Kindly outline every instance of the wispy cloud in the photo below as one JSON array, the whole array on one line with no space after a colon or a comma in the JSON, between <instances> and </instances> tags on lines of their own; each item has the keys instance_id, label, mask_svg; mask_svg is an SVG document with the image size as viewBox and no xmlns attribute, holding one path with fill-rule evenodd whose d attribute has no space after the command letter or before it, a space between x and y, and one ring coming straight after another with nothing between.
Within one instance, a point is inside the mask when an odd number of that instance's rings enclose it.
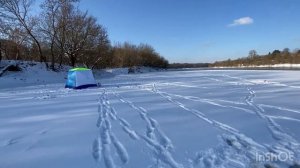
<instances>
[{"instance_id":1,"label":"wispy cloud","mask_svg":"<svg viewBox=\"0 0 300 168\"><path fill-rule=\"evenodd\" d=\"M237 19L232 22L234 23L229 24L228 27L239 26L244 25L248 25L253 23L255 21L250 17L244 17Z\"/></svg>"}]
</instances>

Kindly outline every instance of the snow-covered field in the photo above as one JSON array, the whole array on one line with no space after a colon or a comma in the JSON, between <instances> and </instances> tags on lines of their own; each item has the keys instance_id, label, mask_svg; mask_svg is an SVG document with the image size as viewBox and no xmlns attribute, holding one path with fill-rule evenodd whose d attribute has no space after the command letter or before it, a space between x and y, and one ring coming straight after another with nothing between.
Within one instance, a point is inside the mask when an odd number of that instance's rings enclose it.
<instances>
[{"instance_id":1,"label":"snow-covered field","mask_svg":"<svg viewBox=\"0 0 300 168\"><path fill-rule=\"evenodd\" d=\"M64 168L68 167L77 168L120 168L159 168L238 167L299 167L300 153L300 71L254 71L226 70L197 70L189 71L155 72L138 74L100 75L99 81L103 87L80 90L64 89L64 75L57 73L57 78L51 75L52 84L28 82L26 86L14 84L19 79L17 74L9 74L0 78L0 168ZM37 75L27 76L26 81L36 81Z\"/></svg>"},{"instance_id":2,"label":"snow-covered field","mask_svg":"<svg viewBox=\"0 0 300 168\"><path fill-rule=\"evenodd\" d=\"M288 68L293 69L298 69L300 68L300 64L292 64L284 63L286 64L281 64L265 65L251 65L245 66L243 65L227 67L213 67L215 68L219 68L219 69L221 68L223 69L226 68L224 69L229 68L283 68L290 69Z\"/></svg>"}]
</instances>

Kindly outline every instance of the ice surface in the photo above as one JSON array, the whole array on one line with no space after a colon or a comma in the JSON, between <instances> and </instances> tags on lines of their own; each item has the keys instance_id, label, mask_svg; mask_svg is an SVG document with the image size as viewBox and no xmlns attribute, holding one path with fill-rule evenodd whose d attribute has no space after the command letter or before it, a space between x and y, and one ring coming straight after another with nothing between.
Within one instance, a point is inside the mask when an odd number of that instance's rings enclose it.
<instances>
[{"instance_id":1,"label":"ice surface","mask_svg":"<svg viewBox=\"0 0 300 168\"><path fill-rule=\"evenodd\" d=\"M153 167L179 168L218 167L263 167L267 164L279 167L287 167L299 164L300 156L300 78L299 71L233 70L205 70L158 72L135 74L127 74L118 69L114 75L100 72L96 76L103 87L80 90L64 89L64 72L56 73L41 70L37 71L31 70L24 72L8 74L0 78L0 168L19 168L28 167L32 168L97 167L110 168L119 167L130 168ZM256 156L268 153L277 154L281 152L285 152L293 155L293 160L282 161L258 161ZM19 78L23 78L26 74L26 81L19 82Z\"/></svg>"}]
</instances>

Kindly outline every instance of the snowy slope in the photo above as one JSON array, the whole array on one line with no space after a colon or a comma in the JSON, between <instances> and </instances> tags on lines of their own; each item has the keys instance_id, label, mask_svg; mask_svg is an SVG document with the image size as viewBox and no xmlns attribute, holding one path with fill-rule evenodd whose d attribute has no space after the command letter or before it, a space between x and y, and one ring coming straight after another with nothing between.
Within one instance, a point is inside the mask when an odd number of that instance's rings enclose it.
<instances>
[{"instance_id":1,"label":"snowy slope","mask_svg":"<svg viewBox=\"0 0 300 168\"><path fill-rule=\"evenodd\" d=\"M50 70L46 70L45 65L40 63L34 62L20 62L19 65L22 69L22 71L18 72L7 72L1 77L0 78L0 89L7 88L21 87L25 86L40 85L44 85L56 83L62 83L66 80L66 74L67 70L71 67L62 67L64 68L59 71L61 72L54 72ZM15 62L14 61L3 60L1 63L0 67L6 65L15 64Z\"/></svg>"},{"instance_id":2,"label":"snowy slope","mask_svg":"<svg viewBox=\"0 0 300 168\"><path fill-rule=\"evenodd\" d=\"M46 70L46 65L38 62L33 62L23 61L18 64L23 70L19 72L11 72L7 71L0 79L0 89L7 88L11 88L28 86L39 85L46 85L51 84L64 83L67 77L67 71L72 67L68 66L64 66L60 68L58 72L55 72L50 70ZM96 79L111 78L120 75L128 74L128 68L115 68L113 69L109 69L93 70L94 75ZM139 67L135 73L143 73L163 71L162 69L156 69L148 67ZM16 64L16 62L12 60L2 60L0 64L0 73L2 68L6 67L7 65Z\"/></svg>"},{"instance_id":3,"label":"snowy slope","mask_svg":"<svg viewBox=\"0 0 300 168\"><path fill-rule=\"evenodd\" d=\"M296 167L300 160L300 104L298 103L300 87L300 80L299 71L274 71L200 70L198 71L184 71L158 72L138 74L121 74L99 78L102 87L83 90L76 90L64 89L64 80L59 84L60 74L54 79L59 83L43 85L34 85L23 87L7 87L0 89L0 168L76 167L101 167L105 168L122 167L126 168L159 167L173 168L224 167ZM282 161L275 161L259 160L258 156L264 156L270 153L276 155L287 152L293 158ZM8 85L9 81L1 81L2 85Z\"/></svg>"}]
</instances>

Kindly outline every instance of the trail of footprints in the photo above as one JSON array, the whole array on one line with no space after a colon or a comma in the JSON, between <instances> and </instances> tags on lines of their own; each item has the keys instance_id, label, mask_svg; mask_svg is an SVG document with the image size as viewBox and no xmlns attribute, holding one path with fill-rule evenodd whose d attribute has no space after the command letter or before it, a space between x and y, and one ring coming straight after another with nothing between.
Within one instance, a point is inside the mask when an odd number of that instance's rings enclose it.
<instances>
[{"instance_id":1,"label":"trail of footprints","mask_svg":"<svg viewBox=\"0 0 300 168\"><path fill-rule=\"evenodd\" d=\"M191 159L191 168L195 167L215 167L219 165L212 163L220 163L219 166L240 167L248 167L246 162L250 163L255 161L255 154L269 152L277 153L283 151L291 152L297 156L299 148L299 143L290 136L283 132L278 124L273 121L271 117L263 114L264 112L263 105L256 105L253 101L256 95L254 91L248 88L249 94L245 99L245 103L238 103L243 105L247 105L252 108L252 110L235 106L225 106L227 107L236 108L250 113L254 113L266 121L268 127L273 136L278 142L278 143L272 146L261 145L232 127L214 120L208 118L201 112L199 110L190 108L172 98L177 97L189 100L199 101L222 107L222 105L207 99L200 99L196 97L190 97L172 94L170 93L159 91L154 84L150 91L159 95L176 105L224 132L222 136L223 141L225 142L221 148L217 148L216 152L207 151L201 154L197 154L195 158ZM107 99L105 91L99 98L99 106L98 110L99 114L97 125L99 129L99 135L93 145L93 156L99 163L102 155L105 164L107 168L117 167L111 153L111 148L114 147L122 163L125 164L129 161L129 156L124 146L117 138L111 130L111 125L110 120L117 120L125 133L133 140L143 140L153 152L153 159L156 160L156 164L152 167L159 167L159 164L167 165L172 168L179 168L184 167L176 161L172 155L174 148L171 141L160 128L156 120L148 116L147 110L134 104L134 103L125 99L120 95L113 92L112 94L122 102L126 104L139 114L140 118L145 122L146 128L144 133L139 133L134 130L126 120L118 116L116 110L112 107ZM217 153L221 154L224 157L215 156ZM230 150L234 150L236 155L233 154ZM239 160L244 160L245 163L239 162ZM289 165L293 163L288 163Z\"/></svg>"},{"instance_id":2,"label":"trail of footprints","mask_svg":"<svg viewBox=\"0 0 300 168\"><path fill-rule=\"evenodd\" d=\"M155 84L154 83L151 90L149 90L157 94L166 99L170 102L178 106L188 112L192 114L216 128L222 130L225 134L222 135L222 137L226 143L236 150L236 152L241 153L245 153L243 154L247 157L242 159L249 159L248 163L255 160L255 152L264 152L265 150L265 146L260 144L256 142L252 139L243 134L237 130L231 127L230 126L214 120L207 118L205 114L196 109L190 108L178 101L173 99L173 97L169 94L165 92L162 92L156 88ZM232 162L236 162L231 155L232 155L232 152L231 154L222 156L225 158L212 158L209 153L206 157L202 156L202 157L197 156L196 158L192 159L192 165L189 167L194 167L194 166L198 167L201 166L210 167L219 166L217 165L209 165L215 162L219 162L220 164L224 166L225 164L231 165ZM221 163L220 162L219 160L222 160ZM223 153L225 152L224 150Z\"/></svg>"},{"instance_id":3,"label":"trail of footprints","mask_svg":"<svg viewBox=\"0 0 300 168\"><path fill-rule=\"evenodd\" d=\"M110 116L114 116L114 115L107 99L106 96L105 92L100 96L98 106L98 114L99 116L97 122L97 126L99 129L98 137L95 140L93 144L93 156L96 161L99 162L103 159L104 163L107 168L113 168L117 167L113 158L112 147L114 147L122 163L122 164L126 164L128 162L129 158L128 153L124 146L118 139L114 134L111 129L111 123L109 117Z\"/></svg>"},{"instance_id":4,"label":"trail of footprints","mask_svg":"<svg viewBox=\"0 0 300 168\"><path fill-rule=\"evenodd\" d=\"M242 78L234 77L227 75L227 77L235 79L237 79L246 90L247 88L248 94L245 98L245 102L252 110L259 117L266 122L267 127L275 140L278 142L271 146L267 146L268 150L272 153L277 154L281 152L286 152L290 154L291 154L297 158L299 158L300 154L300 146L299 142L286 132L282 130L281 126L274 121L271 116L269 116L265 114L265 109L262 107L267 107L291 112L295 113L299 113L298 111L289 109L287 108L280 107L261 104L256 104L254 101L256 94L254 90L250 87L249 87L245 84L245 80L247 83L247 80ZM250 81L253 85L258 85L255 83ZM290 165L294 163L286 163ZM287 85L286 85L288 87L292 87Z\"/></svg>"},{"instance_id":5,"label":"trail of footprints","mask_svg":"<svg viewBox=\"0 0 300 168\"><path fill-rule=\"evenodd\" d=\"M242 108L234 106L227 106L227 107L240 109L246 112L254 113L266 121L266 124L272 134L274 139L276 139L278 143L272 146L265 145L261 145L245 135L241 133L237 130L227 125L211 119L207 118L203 113L196 109L190 108L178 101L172 97L177 97L182 98L188 100L205 102L206 103L222 107L222 105L211 103L211 101L206 101L196 97L190 97L172 94L158 90L154 83L151 89L147 89L147 90L157 94L166 99L170 102L193 114L197 117L203 120L226 133L222 137L227 144L232 147L235 148L238 153L241 152L248 157L241 160L248 159L248 163L255 162L255 154L258 153L262 154L266 152L270 152L276 154L283 152L288 152L298 158L300 149L299 143L291 136L284 132L278 124L269 116L263 114L264 110L261 106L254 103L255 93L251 88L248 88L249 94L245 99L245 104L252 108L252 110L250 109ZM202 154L201 157L197 156L192 162L193 163L190 167L198 166L213 167L218 165L209 165L214 162L218 162L221 158L212 158L210 153L208 152L205 157ZM226 155L224 150L220 152L226 158L221 162L224 162L223 166L226 165L226 162L231 161L231 163L237 163L237 161ZM289 165L293 165L293 163L288 161L286 164ZM238 163L239 167L244 167L243 164ZM211 162L208 162L207 159L211 159ZM228 147L221 147L225 149ZM198 161L201 160L201 162Z\"/></svg>"},{"instance_id":6,"label":"trail of footprints","mask_svg":"<svg viewBox=\"0 0 300 168\"><path fill-rule=\"evenodd\" d=\"M276 123L272 118L264 114L266 112L265 111L262 107L262 106L257 105L254 103L254 99L256 96L255 92L251 88L247 88L249 94L246 96L245 101L261 119L265 120L266 124L274 139L277 140L277 143L271 147L269 147L269 151L275 153L279 153L283 151L291 154L294 156L299 157L300 153L300 145L298 141L293 138L293 137L282 130L281 126Z\"/></svg>"},{"instance_id":7,"label":"trail of footprints","mask_svg":"<svg viewBox=\"0 0 300 168\"><path fill-rule=\"evenodd\" d=\"M138 136L146 142L148 146L153 152L156 162L157 163L162 163L172 168L181 168L182 166L181 164L177 163L177 162L173 157L171 152L174 148L172 143L171 141L163 132L159 127L158 122L152 118L148 116L148 112L144 108L137 106L133 103L127 100L126 100L120 95L116 93L113 93L120 101L127 104L133 109L135 109L135 111L139 113L140 117L146 124L146 129L145 134L143 134L137 133Z\"/></svg>"},{"instance_id":8,"label":"trail of footprints","mask_svg":"<svg viewBox=\"0 0 300 168\"><path fill-rule=\"evenodd\" d=\"M176 161L173 157L171 152L172 152L174 148L171 141L160 128L158 122L152 118L148 116L147 112L144 108L137 106L133 103L129 101L124 99L120 94L114 93L112 94L116 97L122 102L128 104L134 111L138 112L140 117L146 124L146 128L144 134L136 132L131 126L125 119L120 117L107 99L107 95L105 91L100 97L98 105L98 112L99 116L97 122L97 126L99 129L99 135L95 140L93 144L93 156L96 161L100 163L103 157L103 160L106 168L113 168L118 167L113 157L112 152L112 147L114 147L119 157L119 159L124 166L129 160L129 156L127 151L121 141L119 141L112 131L112 126L110 120L114 120L119 121L119 124L124 132L133 140L142 140L146 143L148 148L153 152L153 160L155 161L154 166L158 167L161 165L166 165L172 168L182 168L183 166Z\"/></svg>"}]
</instances>

